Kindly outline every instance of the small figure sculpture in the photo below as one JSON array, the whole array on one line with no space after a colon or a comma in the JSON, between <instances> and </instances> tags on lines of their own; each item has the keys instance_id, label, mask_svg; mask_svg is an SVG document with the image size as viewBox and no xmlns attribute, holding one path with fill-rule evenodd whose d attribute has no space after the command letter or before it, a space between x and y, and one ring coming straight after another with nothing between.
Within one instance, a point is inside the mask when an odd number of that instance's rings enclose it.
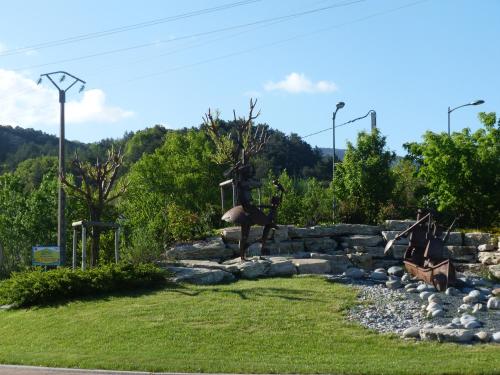
<instances>
[{"instance_id":1,"label":"small figure sculpture","mask_svg":"<svg viewBox=\"0 0 500 375\"><path fill-rule=\"evenodd\" d=\"M203 119L207 133L216 145L215 161L221 164L232 164L231 168L224 174L231 175L231 179L221 184L222 185L229 183L233 186L233 196L234 207L229 210L222 216L222 220L242 226L239 246L241 260L246 260L246 251L248 247L248 241L251 225L260 225L264 226L261 242L261 255L270 255L266 245L267 238L271 229L276 229L276 220L277 210L284 192L282 185L276 179L272 183L280 193L272 197L270 205L254 205L252 198L252 190L261 186L260 182L254 178L255 172L253 167L250 163L250 159L262 150L269 138L266 127L261 126L254 129L253 122L260 114L252 115L257 101L251 99L248 119L234 117L234 127L226 134L222 134L217 114L212 116L210 109ZM262 209L269 209L267 215Z\"/></svg>"}]
</instances>

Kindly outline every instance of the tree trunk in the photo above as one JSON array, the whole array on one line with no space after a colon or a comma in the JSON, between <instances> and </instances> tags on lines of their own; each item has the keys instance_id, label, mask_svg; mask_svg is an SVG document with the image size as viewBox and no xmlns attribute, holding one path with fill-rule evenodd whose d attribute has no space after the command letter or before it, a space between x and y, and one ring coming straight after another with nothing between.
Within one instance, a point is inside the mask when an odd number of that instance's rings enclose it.
<instances>
[{"instance_id":1,"label":"tree trunk","mask_svg":"<svg viewBox=\"0 0 500 375\"><path fill-rule=\"evenodd\" d=\"M91 237L91 250L90 259L91 267L97 266L99 257L99 248L101 228L97 227L93 227ZM99 209L93 209L90 213L91 221L98 222L100 221L101 213Z\"/></svg>"}]
</instances>

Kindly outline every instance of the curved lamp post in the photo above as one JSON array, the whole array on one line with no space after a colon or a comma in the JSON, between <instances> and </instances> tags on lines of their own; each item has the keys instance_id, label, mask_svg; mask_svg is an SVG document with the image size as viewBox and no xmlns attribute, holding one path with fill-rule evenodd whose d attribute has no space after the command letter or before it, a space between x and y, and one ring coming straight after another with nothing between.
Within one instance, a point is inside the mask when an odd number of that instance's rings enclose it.
<instances>
[{"instance_id":1,"label":"curved lamp post","mask_svg":"<svg viewBox=\"0 0 500 375\"><path fill-rule=\"evenodd\" d=\"M457 109L467 106L471 106L480 105L484 103L486 101L482 100L476 100L476 101L455 107L456 108L452 108L448 107L448 134L450 137L450 114Z\"/></svg>"},{"instance_id":2,"label":"curved lamp post","mask_svg":"<svg viewBox=\"0 0 500 375\"><path fill-rule=\"evenodd\" d=\"M335 143L335 123L336 115L338 110L344 108L345 104L344 102L339 102L336 104L336 108L332 116L332 129L333 151L332 172L332 190L335 177L335 156L336 150ZM333 193L333 204L332 217L334 223L335 221L335 210L336 206L335 193Z\"/></svg>"}]
</instances>

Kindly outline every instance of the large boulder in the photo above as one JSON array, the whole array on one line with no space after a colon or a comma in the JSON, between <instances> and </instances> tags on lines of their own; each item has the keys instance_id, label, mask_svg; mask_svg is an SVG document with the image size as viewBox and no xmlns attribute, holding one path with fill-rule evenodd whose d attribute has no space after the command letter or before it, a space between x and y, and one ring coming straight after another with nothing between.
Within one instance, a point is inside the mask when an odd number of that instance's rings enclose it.
<instances>
[{"instance_id":1,"label":"large boulder","mask_svg":"<svg viewBox=\"0 0 500 375\"><path fill-rule=\"evenodd\" d=\"M500 265L492 265L487 269L489 269L489 273L495 278L500 280Z\"/></svg>"},{"instance_id":2,"label":"large boulder","mask_svg":"<svg viewBox=\"0 0 500 375\"><path fill-rule=\"evenodd\" d=\"M349 258L345 255L337 255L323 254L311 253L311 259L324 259L329 261L331 269L330 272L333 274L341 274L347 270L348 268L353 266Z\"/></svg>"},{"instance_id":3,"label":"large boulder","mask_svg":"<svg viewBox=\"0 0 500 375\"><path fill-rule=\"evenodd\" d=\"M500 264L500 251L492 252L485 251L483 252L479 252L478 255L478 261L485 265L495 265Z\"/></svg>"},{"instance_id":4,"label":"large boulder","mask_svg":"<svg viewBox=\"0 0 500 375\"><path fill-rule=\"evenodd\" d=\"M381 236L377 235L354 235L346 237L342 237L342 242L346 243L349 247L356 246L366 246L370 247L376 246L382 243L383 242L383 238Z\"/></svg>"},{"instance_id":5,"label":"large boulder","mask_svg":"<svg viewBox=\"0 0 500 375\"><path fill-rule=\"evenodd\" d=\"M292 261L296 268L299 274L323 274L330 273L331 271L330 261L325 259L293 259Z\"/></svg>"},{"instance_id":6,"label":"large boulder","mask_svg":"<svg viewBox=\"0 0 500 375\"><path fill-rule=\"evenodd\" d=\"M305 238L304 241L304 245L306 250L311 252L315 252L334 251L337 246L337 242L334 240L328 237L323 237L319 238Z\"/></svg>"},{"instance_id":7,"label":"large boulder","mask_svg":"<svg viewBox=\"0 0 500 375\"><path fill-rule=\"evenodd\" d=\"M396 236L396 235L400 233L400 231L383 231L381 232L383 239L387 242L394 239ZM402 237L397 240L393 242L396 245L408 245L409 241L408 237Z\"/></svg>"},{"instance_id":8,"label":"large boulder","mask_svg":"<svg viewBox=\"0 0 500 375\"><path fill-rule=\"evenodd\" d=\"M297 252L302 252L305 250L304 241L303 239L298 239L296 240L292 240L282 241L276 244L276 245L278 249L278 254L293 254Z\"/></svg>"},{"instance_id":9,"label":"large boulder","mask_svg":"<svg viewBox=\"0 0 500 375\"><path fill-rule=\"evenodd\" d=\"M241 238L241 227L236 226L234 227L230 227L222 229L222 237L226 242L231 243L238 243ZM247 242L249 243L253 243L261 239L263 231L263 226L251 226L249 236Z\"/></svg>"},{"instance_id":10,"label":"large boulder","mask_svg":"<svg viewBox=\"0 0 500 375\"><path fill-rule=\"evenodd\" d=\"M166 269L174 274L174 277L171 279L175 282L186 282L196 284L206 285L211 284L216 284L224 282L229 282L235 279L234 275L228 272L218 269L197 268L181 267L168 266Z\"/></svg>"},{"instance_id":11,"label":"large boulder","mask_svg":"<svg viewBox=\"0 0 500 375\"><path fill-rule=\"evenodd\" d=\"M247 261L236 263L240 273L240 277L246 279L255 279L262 276L265 276L269 270L271 263L270 261L255 258Z\"/></svg>"},{"instance_id":12,"label":"large boulder","mask_svg":"<svg viewBox=\"0 0 500 375\"><path fill-rule=\"evenodd\" d=\"M420 331L420 336L422 340L436 340L440 342L453 342L464 343L469 342L473 339L474 335L474 331L463 329L439 328L422 328Z\"/></svg>"},{"instance_id":13,"label":"large boulder","mask_svg":"<svg viewBox=\"0 0 500 375\"><path fill-rule=\"evenodd\" d=\"M386 220L384 224L384 228L388 231L395 231L400 232L406 229L412 225L417 221L413 220Z\"/></svg>"},{"instance_id":14,"label":"large boulder","mask_svg":"<svg viewBox=\"0 0 500 375\"><path fill-rule=\"evenodd\" d=\"M399 260L404 258L404 255L408 246L404 245L393 245L391 248L391 253L393 258Z\"/></svg>"},{"instance_id":15,"label":"large boulder","mask_svg":"<svg viewBox=\"0 0 500 375\"><path fill-rule=\"evenodd\" d=\"M270 258L271 263L270 264L269 269L267 273L268 276L291 276L297 274L297 269L291 260L285 258L278 257L274 258Z\"/></svg>"},{"instance_id":16,"label":"large boulder","mask_svg":"<svg viewBox=\"0 0 500 375\"><path fill-rule=\"evenodd\" d=\"M347 254L347 257L354 266L365 269L371 269L373 265L373 259L371 254L365 253L357 252L355 253Z\"/></svg>"},{"instance_id":17,"label":"large boulder","mask_svg":"<svg viewBox=\"0 0 500 375\"><path fill-rule=\"evenodd\" d=\"M164 256L168 259L180 260L191 259L201 260L222 259L226 259L232 257L233 253L233 249L227 248L222 239L214 237L215 238L210 238L204 241L198 241L191 243L181 244L177 244L166 251Z\"/></svg>"},{"instance_id":18,"label":"large boulder","mask_svg":"<svg viewBox=\"0 0 500 375\"><path fill-rule=\"evenodd\" d=\"M464 245L463 240L463 234L460 232L450 232L449 236L445 244L447 245L454 246L459 246Z\"/></svg>"},{"instance_id":19,"label":"large boulder","mask_svg":"<svg viewBox=\"0 0 500 375\"><path fill-rule=\"evenodd\" d=\"M464 245L469 246L474 246L477 248L479 245L484 244L490 243L491 239L491 234L487 233L477 232L474 232L470 233L465 233L464 238Z\"/></svg>"},{"instance_id":20,"label":"large boulder","mask_svg":"<svg viewBox=\"0 0 500 375\"><path fill-rule=\"evenodd\" d=\"M463 262L472 262L476 261L477 257L477 248L474 246L444 246L444 257L448 257L454 261Z\"/></svg>"},{"instance_id":21,"label":"large boulder","mask_svg":"<svg viewBox=\"0 0 500 375\"><path fill-rule=\"evenodd\" d=\"M289 238L300 238L323 237L328 237L352 235L372 235L380 233L380 228L381 227L361 224L338 224L331 226L319 226L303 228L291 226L288 227Z\"/></svg>"},{"instance_id":22,"label":"large boulder","mask_svg":"<svg viewBox=\"0 0 500 375\"><path fill-rule=\"evenodd\" d=\"M205 260L181 260L177 262L181 267L197 268L218 269L235 274L239 272L238 267L234 264L221 264L216 262Z\"/></svg>"},{"instance_id":23,"label":"large boulder","mask_svg":"<svg viewBox=\"0 0 500 375\"><path fill-rule=\"evenodd\" d=\"M368 247L364 247L364 251L369 254L374 258L383 258L385 257L384 250L385 250L383 246L376 246L374 247L370 246L366 246Z\"/></svg>"}]
</instances>

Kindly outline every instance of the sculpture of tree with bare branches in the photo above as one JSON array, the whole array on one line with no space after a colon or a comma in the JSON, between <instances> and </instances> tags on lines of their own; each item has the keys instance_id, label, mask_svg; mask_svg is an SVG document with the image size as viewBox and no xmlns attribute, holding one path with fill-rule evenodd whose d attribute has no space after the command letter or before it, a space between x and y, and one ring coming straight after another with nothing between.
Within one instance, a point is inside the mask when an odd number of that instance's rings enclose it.
<instances>
[{"instance_id":1,"label":"sculpture of tree with bare branches","mask_svg":"<svg viewBox=\"0 0 500 375\"><path fill-rule=\"evenodd\" d=\"M90 221L99 222L106 208L112 202L125 193L127 187L127 183L122 183L120 187L114 188L118 178L118 172L123 163L123 153L112 148L108 151L106 161L100 162L98 158L94 164L80 160L77 153L72 161L72 165L76 178L82 183L80 184L66 180L66 176L60 176L62 182L73 195L84 202L88 210ZM97 264L99 257L100 228L94 227L92 231L91 240L91 252L90 260L92 267Z\"/></svg>"}]
</instances>

